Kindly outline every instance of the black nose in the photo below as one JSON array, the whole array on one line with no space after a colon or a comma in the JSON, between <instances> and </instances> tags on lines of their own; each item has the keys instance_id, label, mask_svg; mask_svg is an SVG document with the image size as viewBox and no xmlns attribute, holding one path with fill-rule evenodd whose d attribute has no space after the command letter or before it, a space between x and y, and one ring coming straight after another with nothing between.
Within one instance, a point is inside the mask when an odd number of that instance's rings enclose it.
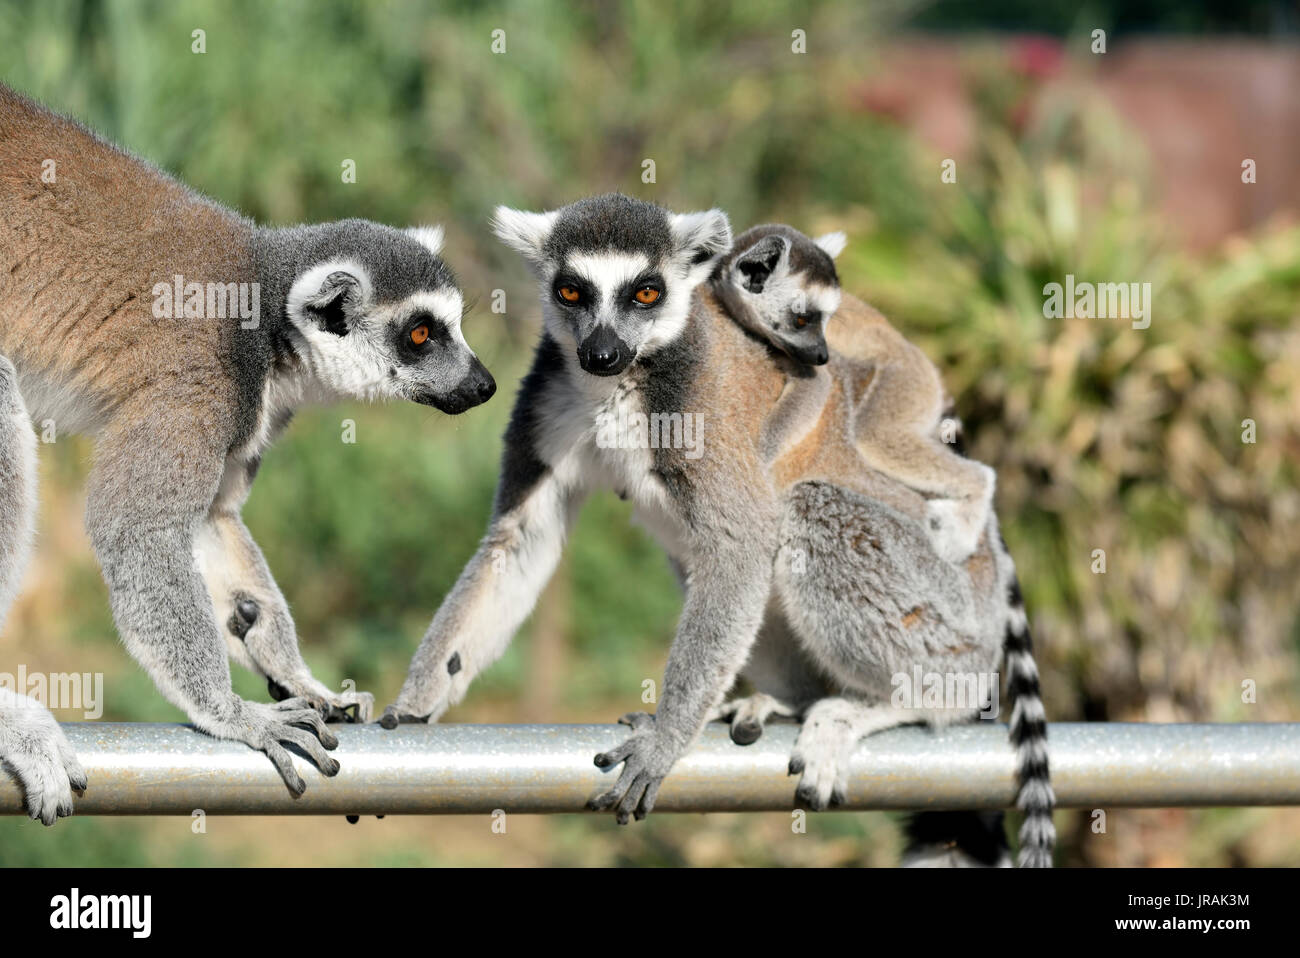
<instances>
[{"instance_id":1,"label":"black nose","mask_svg":"<svg viewBox=\"0 0 1300 958\"><path fill-rule=\"evenodd\" d=\"M579 345L578 354L580 364L585 371L598 375L612 375L621 372L631 361L632 350L618 336L611 327L601 325Z\"/></svg>"},{"instance_id":2,"label":"black nose","mask_svg":"<svg viewBox=\"0 0 1300 958\"><path fill-rule=\"evenodd\" d=\"M615 367L621 357L620 350L616 347L609 347L591 351L588 355L588 367L593 371L606 371Z\"/></svg>"}]
</instances>

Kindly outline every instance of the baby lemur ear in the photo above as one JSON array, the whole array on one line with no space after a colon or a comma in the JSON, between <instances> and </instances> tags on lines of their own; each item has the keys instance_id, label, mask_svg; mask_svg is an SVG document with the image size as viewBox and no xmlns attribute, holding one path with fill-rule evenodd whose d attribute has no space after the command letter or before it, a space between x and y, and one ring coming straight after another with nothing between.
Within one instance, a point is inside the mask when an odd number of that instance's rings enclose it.
<instances>
[{"instance_id":1,"label":"baby lemur ear","mask_svg":"<svg viewBox=\"0 0 1300 958\"><path fill-rule=\"evenodd\" d=\"M364 273L358 268L336 264L327 264L309 270L296 281L289 295L290 313L299 312L302 319L333 335L344 336L354 327L364 308L366 300L366 283Z\"/></svg>"},{"instance_id":2,"label":"baby lemur ear","mask_svg":"<svg viewBox=\"0 0 1300 958\"><path fill-rule=\"evenodd\" d=\"M834 261L847 245L847 236L841 231L835 231L821 236L815 239L814 243L830 256Z\"/></svg>"},{"instance_id":3,"label":"baby lemur ear","mask_svg":"<svg viewBox=\"0 0 1300 958\"><path fill-rule=\"evenodd\" d=\"M495 235L506 244L521 254L534 265L544 261L544 246L553 229L559 214L555 211L542 213L521 211L498 205L494 212L492 226Z\"/></svg>"},{"instance_id":4,"label":"baby lemur ear","mask_svg":"<svg viewBox=\"0 0 1300 958\"><path fill-rule=\"evenodd\" d=\"M755 294L763 292L766 283L781 261L788 254L789 244L784 237L777 235L769 235L761 238L736 257L733 264L741 277L741 283L746 290Z\"/></svg>"},{"instance_id":5,"label":"baby lemur ear","mask_svg":"<svg viewBox=\"0 0 1300 958\"><path fill-rule=\"evenodd\" d=\"M679 248L689 251L691 265L697 265L728 253L732 246L732 233L727 214L716 208L705 211L670 215L670 228Z\"/></svg>"}]
</instances>

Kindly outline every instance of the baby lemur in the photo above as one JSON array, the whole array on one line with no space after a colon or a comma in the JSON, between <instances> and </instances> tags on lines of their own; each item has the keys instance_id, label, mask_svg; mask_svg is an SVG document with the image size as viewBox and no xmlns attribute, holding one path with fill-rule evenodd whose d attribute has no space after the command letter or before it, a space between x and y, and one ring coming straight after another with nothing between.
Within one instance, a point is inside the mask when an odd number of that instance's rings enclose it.
<instances>
[{"instance_id":1,"label":"baby lemur","mask_svg":"<svg viewBox=\"0 0 1300 958\"><path fill-rule=\"evenodd\" d=\"M796 361L812 366L827 363L831 346L840 354L872 365L875 373L858 409L854 424L857 446L870 465L927 495L927 525L939 555L954 563L970 557L987 523L995 484L994 470L957 454L938 437L940 418L946 405L942 381L931 361L878 314L866 322L830 323L840 305L841 291L834 261L845 245L844 233L831 233L815 240L786 225L770 224L753 227L739 236L731 254L719 263L712 277L712 288L735 321Z\"/></svg>"},{"instance_id":2,"label":"baby lemur","mask_svg":"<svg viewBox=\"0 0 1300 958\"><path fill-rule=\"evenodd\" d=\"M663 780L743 673L771 696L797 702L804 721L791 761L809 805L821 809L843 793L852 754L860 737L901 724L967 722L982 706L914 707L893 702L893 677L899 673L988 674L1006 666L1025 824L1022 854L1027 864L1049 864L1053 833L1042 705L1013 568L990 512L973 556L958 566L939 558L922 527L924 499L890 475L867 467L854 441L853 424L869 365L835 356L814 368L777 353L731 320L704 283L732 242L727 217L718 210L680 215L622 195L606 195L540 214L498 208L495 232L526 259L539 284L544 332L507 427L493 514L481 543L432 620L397 701L384 712L382 724L435 720L462 697L477 674L499 657L530 611L558 562L573 520L588 494L603 488L623 495L682 572L685 599L655 715L625 715L633 730L627 740L594 758L602 769L622 765L618 778L592 805L614 811L621 822L650 813Z\"/></svg>"},{"instance_id":3,"label":"baby lemur","mask_svg":"<svg viewBox=\"0 0 1300 958\"><path fill-rule=\"evenodd\" d=\"M373 699L368 693L332 691L314 678L302 658L289 609L239 514L264 453L301 403L343 397L408 399L457 414L490 398L496 384L461 336L462 295L439 253L441 230L428 228L404 231L360 220L279 229L263 228L191 190L82 127L0 85L0 617L16 591L29 546L35 502L33 421L52 420L58 434L83 433L96 437L85 522L123 642L165 695L203 731L265 751L296 795L306 788L284 745L298 746L328 775L339 766L325 751L337 745L322 716L346 710L368 719ZM0 758L18 773L30 813L48 824L71 811L72 792L86 781L52 715L15 695L0 696ZM277 704L245 702L232 691L228 657L267 678Z\"/></svg>"}]
</instances>

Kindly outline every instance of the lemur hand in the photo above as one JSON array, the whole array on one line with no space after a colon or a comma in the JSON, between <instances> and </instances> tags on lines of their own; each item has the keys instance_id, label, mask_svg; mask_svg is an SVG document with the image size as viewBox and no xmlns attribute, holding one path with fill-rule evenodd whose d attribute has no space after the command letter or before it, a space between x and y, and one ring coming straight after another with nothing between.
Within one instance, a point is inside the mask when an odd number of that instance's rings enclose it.
<instances>
[{"instance_id":1,"label":"lemur hand","mask_svg":"<svg viewBox=\"0 0 1300 958\"><path fill-rule=\"evenodd\" d=\"M627 824L631 815L641 820L651 811L663 780L680 755L680 749L659 735L654 716L643 712L633 712L620 717L619 722L633 727L633 734L622 744L611 750L595 756L594 763L601 768L610 768L622 762L625 766L613 788L591 800L588 806L596 811L615 807L618 824Z\"/></svg>"},{"instance_id":2,"label":"lemur hand","mask_svg":"<svg viewBox=\"0 0 1300 958\"><path fill-rule=\"evenodd\" d=\"M268 677L268 693L278 702L293 699L300 699L322 714L327 722L342 721L352 723L368 723L373 715L374 697L371 693L354 691L333 692L310 676L297 679L290 679L283 683Z\"/></svg>"},{"instance_id":3,"label":"lemur hand","mask_svg":"<svg viewBox=\"0 0 1300 958\"><path fill-rule=\"evenodd\" d=\"M340 767L338 761L326 753L338 746L338 740L329 729L317 708L304 698L290 698L272 705L236 699L237 711L234 720L219 723L203 722L199 726L219 737L240 741L268 755L295 798L306 791L306 784L294 767L289 753L282 743L294 745L305 753L324 775L331 777L337 774Z\"/></svg>"}]
</instances>

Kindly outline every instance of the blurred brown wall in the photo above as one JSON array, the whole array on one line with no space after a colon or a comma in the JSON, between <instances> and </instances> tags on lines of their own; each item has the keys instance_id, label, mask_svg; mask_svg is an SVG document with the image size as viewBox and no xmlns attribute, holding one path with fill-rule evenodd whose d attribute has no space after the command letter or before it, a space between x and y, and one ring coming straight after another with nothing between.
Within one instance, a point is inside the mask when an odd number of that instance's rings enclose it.
<instances>
[{"instance_id":1,"label":"blurred brown wall","mask_svg":"<svg viewBox=\"0 0 1300 958\"><path fill-rule=\"evenodd\" d=\"M1300 211L1300 45L1243 40L1146 39L1112 43L1104 55L1091 54L1086 44L1066 47L1053 38L1012 36L990 41L1016 70L1032 81L1039 98L1064 84L1101 90L1150 153L1152 178L1174 230L1193 249L1203 249L1272 218L1295 219ZM942 156L966 156L979 133L970 96L969 52L980 42L914 37L892 46L860 94L865 108L895 116ZM1246 157L1256 161L1256 184L1243 185L1241 164Z\"/></svg>"}]
</instances>

